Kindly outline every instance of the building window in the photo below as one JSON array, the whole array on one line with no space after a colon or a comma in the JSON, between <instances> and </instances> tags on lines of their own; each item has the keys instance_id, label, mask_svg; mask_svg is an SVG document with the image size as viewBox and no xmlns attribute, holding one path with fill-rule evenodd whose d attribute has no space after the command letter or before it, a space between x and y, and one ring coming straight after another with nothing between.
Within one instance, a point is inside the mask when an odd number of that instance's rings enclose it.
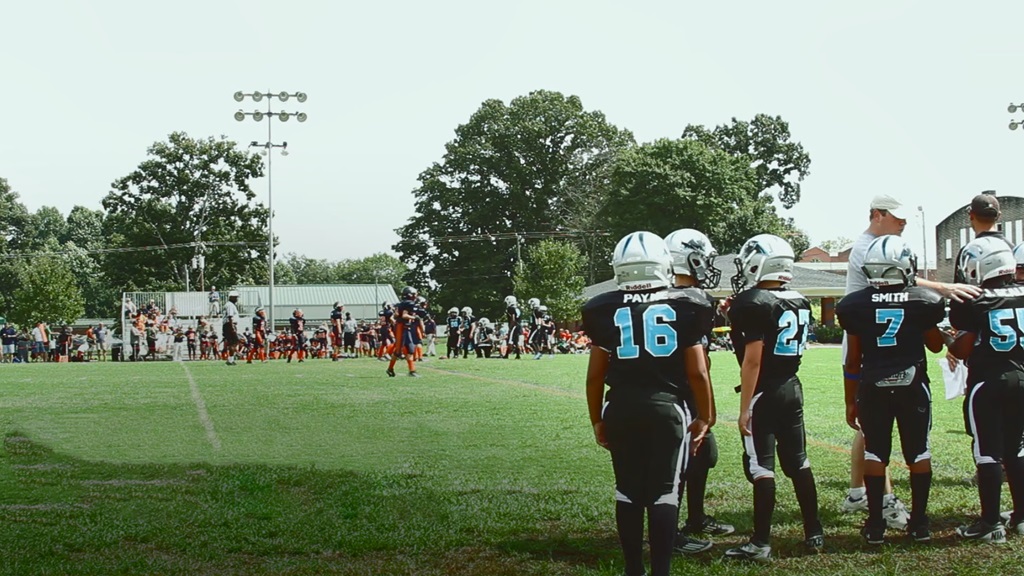
<instances>
[{"instance_id":1,"label":"building window","mask_svg":"<svg viewBox=\"0 0 1024 576\"><path fill-rule=\"evenodd\" d=\"M965 246L968 242L967 237L967 228L961 228L959 231L959 246L961 247Z\"/></svg>"},{"instance_id":2,"label":"building window","mask_svg":"<svg viewBox=\"0 0 1024 576\"><path fill-rule=\"evenodd\" d=\"M1019 220L1014 221L1014 236L1015 240L1014 243L1019 243L1024 241L1024 229L1021 227L1024 226L1024 220L1017 219Z\"/></svg>"},{"instance_id":3,"label":"building window","mask_svg":"<svg viewBox=\"0 0 1024 576\"><path fill-rule=\"evenodd\" d=\"M945 260L952 260L952 238L947 238L944 243L945 253Z\"/></svg>"}]
</instances>

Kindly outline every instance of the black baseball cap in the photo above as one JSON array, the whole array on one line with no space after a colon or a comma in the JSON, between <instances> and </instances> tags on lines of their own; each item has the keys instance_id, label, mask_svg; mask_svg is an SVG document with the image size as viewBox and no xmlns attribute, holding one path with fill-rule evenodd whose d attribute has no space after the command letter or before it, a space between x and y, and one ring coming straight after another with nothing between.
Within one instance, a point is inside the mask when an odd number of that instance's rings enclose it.
<instances>
[{"instance_id":1,"label":"black baseball cap","mask_svg":"<svg viewBox=\"0 0 1024 576\"><path fill-rule=\"evenodd\" d=\"M998 218L1000 214L1000 206L996 196L989 194L979 194L972 199L969 211L975 215L987 218Z\"/></svg>"}]
</instances>

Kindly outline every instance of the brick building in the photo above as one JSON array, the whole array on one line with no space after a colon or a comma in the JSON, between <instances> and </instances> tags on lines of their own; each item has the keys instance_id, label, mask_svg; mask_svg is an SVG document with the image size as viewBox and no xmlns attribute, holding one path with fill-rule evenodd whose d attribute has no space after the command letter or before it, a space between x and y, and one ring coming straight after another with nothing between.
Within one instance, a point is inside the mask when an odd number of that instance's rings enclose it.
<instances>
[{"instance_id":1,"label":"brick building","mask_svg":"<svg viewBox=\"0 0 1024 576\"><path fill-rule=\"evenodd\" d=\"M953 212L935 227L935 241L937 261L937 280L948 282L952 281L956 263L955 259L960 249L974 238L974 233L970 226L968 212L969 202ZM997 196L1002 214L998 224L999 228L1011 243L1015 245L1024 241L1024 198L1011 196Z\"/></svg>"}]
</instances>

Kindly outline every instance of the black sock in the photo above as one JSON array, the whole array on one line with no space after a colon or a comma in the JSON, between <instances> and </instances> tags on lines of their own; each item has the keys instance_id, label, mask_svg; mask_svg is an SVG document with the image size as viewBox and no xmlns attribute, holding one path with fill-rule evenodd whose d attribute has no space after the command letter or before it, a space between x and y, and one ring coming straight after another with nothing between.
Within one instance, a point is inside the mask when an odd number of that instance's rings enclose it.
<instances>
[{"instance_id":1,"label":"black sock","mask_svg":"<svg viewBox=\"0 0 1024 576\"><path fill-rule=\"evenodd\" d=\"M776 489L774 478L763 478L753 482L754 500L754 531L752 541L756 544L767 547L770 543L771 523L776 499L775 495Z\"/></svg>"},{"instance_id":2,"label":"black sock","mask_svg":"<svg viewBox=\"0 0 1024 576\"><path fill-rule=\"evenodd\" d=\"M644 507L631 503L616 501L616 521L620 542L623 552L625 563L626 573L630 575L644 574L643 561L643 533Z\"/></svg>"},{"instance_id":3,"label":"black sock","mask_svg":"<svg viewBox=\"0 0 1024 576\"><path fill-rule=\"evenodd\" d=\"M702 445L696 455L692 457L684 475L684 483L687 508L687 516L686 525L695 529L701 529L705 518L705 510L704 506L706 487L709 470L708 464L707 445Z\"/></svg>"},{"instance_id":4,"label":"black sock","mask_svg":"<svg viewBox=\"0 0 1024 576\"><path fill-rule=\"evenodd\" d=\"M885 487L885 475L875 476L865 475L864 478L869 509L869 513L868 524L874 527L883 526L885 523L882 512L883 504L883 498Z\"/></svg>"},{"instance_id":5,"label":"black sock","mask_svg":"<svg viewBox=\"0 0 1024 576\"><path fill-rule=\"evenodd\" d=\"M910 476L912 507L911 512L911 525L917 525L927 519L926 511L929 497L932 477L932 471L921 473L911 473Z\"/></svg>"},{"instance_id":6,"label":"black sock","mask_svg":"<svg viewBox=\"0 0 1024 576\"><path fill-rule=\"evenodd\" d=\"M1002 467L997 463L977 465L978 475L978 487L981 505L981 512L982 520L992 525L1000 522L999 509L1002 480Z\"/></svg>"},{"instance_id":7,"label":"black sock","mask_svg":"<svg viewBox=\"0 0 1024 576\"><path fill-rule=\"evenodd\" d=\"M792 478L796 495L801 512L804 528L805 538L822 534L823 530L819 519L817 494L815 481L811 468L807 467L799 470Z\"/></svg>"},{"instance_id":8,"label":"black sock","mask_svg":"<svg viewBox=\"0 0 1024 576\"><path fill-rule=\"evenodd\" d=\"M1024 458L1013 458L1006 461L1005 468L1013 503L1014 519L1024 518Z\"/></svg>"},{"instance_id":9,"label":"black sock","mask_svg":"<svg viewBox=\"0 0 1024 576\"><path fill-rule=\"evenodd\" d=\"M651 576L668 576L670 567L678 517L678 506L665 504L651 506L648 510L648 514L651 572Z\"/></svg>"}]
</instances>

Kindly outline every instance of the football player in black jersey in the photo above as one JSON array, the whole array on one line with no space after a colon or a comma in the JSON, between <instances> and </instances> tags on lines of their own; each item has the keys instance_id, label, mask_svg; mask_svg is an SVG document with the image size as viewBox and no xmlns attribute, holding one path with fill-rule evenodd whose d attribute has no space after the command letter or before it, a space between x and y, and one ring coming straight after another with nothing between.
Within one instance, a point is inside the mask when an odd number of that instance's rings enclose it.
<instances>
[{"instance_id":1,"label":"football player in black jersey","mask_svg":"<svg viewBox=\"0 0 1024 576\"><path fill-rule=\"evenodd\" d=\"M704 504L708 473L717 464L718 450L712 429L716 418L713 387L711 391L711 405L712 411L709 422L709 429L699 449L690 460L680 480L680 491L686 493L687 513L686 521L682 529L678 531L674 547L676 551L685 554L695 554L709 549L712 545L711 541L697 538L698 535L728 535L735 531L733 526L719 522L713 517L706 514ZM704 290L717 289L722 273L713 265L717 254L709 238L699 231L692 229L680 229L668 235L665 240L673 260L674 288L698 287ZM706 353L710 331L702 340L705 351L705 359L710 372L710 356ZM717 304L711 296L706 296L713 310L717 309ZM697 409L689 404L688 408L692 414Z\"/></svg>"},{"instance_id":2,"label":"football player in black jersey","mask_svg":"<svg viewBox=\"0 0 1024 576\"><path fill-rule=\"evenodd\" d=\"M409 376L418 378L414 363L414 358L416 343L414 336L418 321L416 301L418 294L417 290L409 285L402 289L400 302L395 306L395 324L394 349L386 373L390 378L395 376L394 367L400 355L404 356L408 366Z\"/></svg>"},{"instance_id":3,"label":"football player in black jersey","mask_svg":"<svg viewBox=\"0 0 1024 576\"><path fill-rule=\"evenodd\" d=\"M514 351L516 360L521 359L521 349L523 345L523 338L521 322L522 318L522 312L515 296L510 295L505 298L507 323L508 323L507 348L503 358L507 358Z\"/></svg>"},{"instance_id":4,"label":"football player in black jersey","mask_svg":"<svg viewBox=\"0 0 1024 576\"><path fill-rule=\"evenodd\" d=\"M459 357L459 343L461 330L462 320L459 314L459 308L453 307L448 310L448 318L446 319L447 337L446 345L447 349L446 357L449 359Z\"/></svg>"},{"instance_id":5,"label":"football player in black jersey","mask_svg":"<svg viewBox=\"0 0 1024 576\"><path fill-rule=\"evenodd\" d=\"M343 339L344 306L339 302L335 302L330 314L332 357L332 361L337 361L341 355Z\"/></svg>"},{"instance_id":6,"label":"football player in black jersey","mask_svg":"<svg viewBox=\"0 0 1024 576\"><path fill-rule=\"evenodd\" d=\"M753 484L754 532L749 542L726 552L725 558L764 561L769 560L771 523L776 499L774 474L776 449L783 473L792 480L804 524L805 544L812 552L823 548L823 532L818 514L816 486L807 456L803 415L803 392L797 373L807 340L811 305L801 294L785 287L792 279L794 252L786 241L774 235L762 234L749 239L742 248L736 260L738 272L732 279L735 294L728 312L735 352L741 366L741 397L738 424L744 444L743 461L746 475Z\"/></svg>"},{"instance_id":7,"label":"football player in black jersey","mask_svg":"<svg viewBox=\"0 0 1024 576\"><path fill-rule=\"evenodd\" d=\"M964 406L965 425L971 437L981 508L981 519L972 525L957 528L958 535L966 539L990 542L1004 542L1006 529L1024 534L1024 440L1024 294L1024 286L1015 283L1016 260L1007 243L1001 237L977 237L964 248L958 265L963 276L970 284L982 287L982 294L970 302L950 302L950 320L952 327L959 331L955 340L946 344L957 358L969 358L966 396ZM1002 479L1001 463L1005 470L1013 503L1013 511L1002 525L999 508Z\"/></svg>"},{"instance_id":8,"label":"football player in black jersey","mask_svg":"<svg viewBox=\"0 0 1024 576\"><path fill-rule=\"evenodd\" d=\"M289 320L290 327L292 334L294 345L288 353L286 363L290 363L294 353L298 355L298 362L304 362L306 351L306 337L304 329L305 323L304 312L300 309L295 309L292 316Z\"/></svg>"},{"instance_id":9,"label":"football player in black jersey","mask_svg":"<svg viewBox=\"0 0 1024 576\"><path fill-rule=\"evenodd\" d=\"M461 309L460 318L461 316L461 327L460 346L463 354L463 358L467 358L470 351L473 350L477 318L473 316L473 311L471 307L466 306Z\"/></svg>"},{"instance_id":10,"label":"football player in black jersey","mask_svg":"<svg viewBox=\"0 0 1024 576\"><path fill-rule=\"evenodd\" d=\"M666 576L669 572L678 516L678 480L691 451L701 444L711 416L710 385L701 338L710 328L714 311L704 292L696 288L671 290L671 257L663 240L650 232L634 232L620 240L611 259L619 290L598 295L584 305L582 314L585 331L593 339L586 383L589 412L597 444L610 450L616 484L616 522L628 576L645 574L642 560L644 515L648 515L652 576ZM692 399L698 414L690 414L686 408Z\"/></svg>"},{"instance_id":11,"label":"football player in black jersey","mask_svg":"<svg viewBox=\"0 0 1024 576\"><path fill-rule=\"evenodd\" d=\"M836 311L840 324L847 334L847 352L845 370L845 397L847 421L852 428L862 431L865 439L864 481L867 492L869 517L861 532L868 544L882 545L887 524L883 516L883 497L885 490L885 474L892 448L893 422L898 423L902 451L910 471L912 506L907 532L916 542L930 542L929 521L926 512L932 476L929 436L931 425L931 400L925 348L937 353L943 348L943 337L937 326L945 317L945 302L937 291L915 285L916 259L906 241L896 235L884 235L872 241L865 254L863 268L871 286L845 296L837 306Z\"/></svg>"}]
</instances>

